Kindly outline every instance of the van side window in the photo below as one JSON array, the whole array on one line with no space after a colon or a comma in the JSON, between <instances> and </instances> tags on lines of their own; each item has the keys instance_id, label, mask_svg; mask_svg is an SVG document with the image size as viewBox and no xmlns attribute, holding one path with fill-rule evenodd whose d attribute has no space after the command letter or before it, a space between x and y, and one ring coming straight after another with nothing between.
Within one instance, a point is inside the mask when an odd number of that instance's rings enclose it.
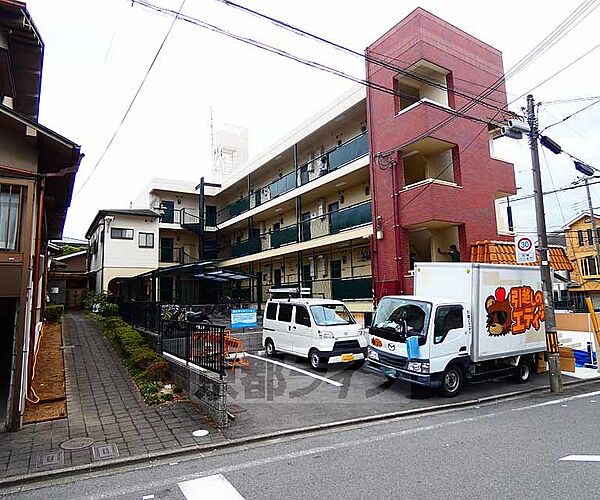
<instances>
[{"instance_id":1,"label":"van side window","mask_svg":"<svg viewBox=\"0 0 600 500\"><path fill-rule=\"evenodd\" d=\"M279 309L278 320L284 322L291 322L292 316L292 312L293 308L292 304L279 304Z\"/></svg>"},{"instance_id":2,"label":"van side window","mask_svg":"<svg viewBox=\"0 0 600 500\"><path fill-rule=\"evenodd\" d=\"M435 320L434 341L435 345L443 342L448 332L453 329L463 328L463 310L462 306L442 306L437 309Z\"/></svg>"},{"instance_id":3,"label":"van side window","mask_svg":"<svg viewBox=\"0 0 600 500\"><path fill-rule=\"evenodd\" d=\"M270 320L274 320L276 319L277 307L277 303L269 303L267 306L266 314L266 318Z\"/></svg>"},{"instance_id":4,"label":"van side window","mask_svg":"<svg viewBox=\"0 0 600 500\"><path fill-rule=\"evenodd\" d=\"M311 325L311 320L308 311L305 307L301 306L296 306L296 311L295 322L296 324L305 326L310 327Z\"/></svg>"}]
</instances>

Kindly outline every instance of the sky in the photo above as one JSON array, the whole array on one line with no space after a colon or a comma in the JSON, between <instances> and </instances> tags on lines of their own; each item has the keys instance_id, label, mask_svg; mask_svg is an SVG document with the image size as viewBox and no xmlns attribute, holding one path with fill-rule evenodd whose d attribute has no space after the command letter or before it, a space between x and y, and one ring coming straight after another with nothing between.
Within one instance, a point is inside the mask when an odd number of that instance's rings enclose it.
<instances>
[{"instance_id":1,"label":"sky","mask_svg":"<svg viewBox=\"0 0 600 500\"><path fill-rule=\"evenodd\" d=\"M100 163L94 168L125 113L173 19L150 11L125 0L28 0L27 6L45 43L40 122L81 145L84 153L64 231L65 237L83 237L96 212L103 208L128 208L154 176L194 181L211 173L210 109L216 126L225 122L249 128L251 158L259 153L356 84L177 20L129 115ZM509 0L488 3L462 0L372 0L365 2L341 0L291 2L278 0L237 0L245 5L361 52L419 5L503 52L505 71L513 66L581 3L573 0L560 2ZM212 0L186 0L182 12L358 76L364 78L364 61L298 36ZM559 102L554 101L599 95L600 47L534 91L542 127L550 125L595 101ZM600 9L595 10L552 48L506 82L509 101L545 79L598 44L597 27L600 22ZM568 152L600 168L600 103L547 130L547 134ZM545 196L548 229L560 228L586 206L584 188ZM526 140L499 139L496 147L502 157L514 163L519 196L532 193L530 154ZM544 191L561 189L578 177L568 156L540 151ZM516 231L533 235L535 222L532 200L513 202ZM182 0L153 0L156 4L177 10ZM600 184L591 187L594 206L600 208ZM518 113L526 101L522 99L510 107Z\"/></svg>"}]
</instances>

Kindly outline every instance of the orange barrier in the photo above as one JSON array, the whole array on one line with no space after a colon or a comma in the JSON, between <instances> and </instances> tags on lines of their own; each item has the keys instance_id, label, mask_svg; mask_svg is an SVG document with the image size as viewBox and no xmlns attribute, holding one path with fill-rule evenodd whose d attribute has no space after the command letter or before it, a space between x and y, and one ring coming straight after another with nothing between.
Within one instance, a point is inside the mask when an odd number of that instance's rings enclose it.
<instances>
[{"instance_id":1,"label":"orange barrier","mask_svg":"<svg viewBox=\"0 0 600 500\"><path fill-rule=\"evenodd\" d=\"M233 371L236 365L247 367L250 365L244 351L244 346L241 340L236 338L229 335L226 335L224 339L225 345L225 353L226 363L228 360L228 358L231 354L233 357L233 361L231 364L231 370ZM239 356L240 352L244 356Z\"/></svg>"}]
</instances>

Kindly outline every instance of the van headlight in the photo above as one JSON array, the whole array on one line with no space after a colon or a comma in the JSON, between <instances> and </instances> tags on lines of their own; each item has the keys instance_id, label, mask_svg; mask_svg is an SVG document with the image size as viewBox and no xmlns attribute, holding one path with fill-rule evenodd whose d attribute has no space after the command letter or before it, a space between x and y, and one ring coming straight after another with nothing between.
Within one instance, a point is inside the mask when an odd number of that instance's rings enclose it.
<instances>
[{"instance_id":1,"label":"van headlight","mask_svg":"<svg viewBox=\"0 0 600 500\"><path fill-rule=\"evenodd\" d=\"M430 370L430 363L428 362L414 361L410 361L407 366L407 369L414 372L428 374Z\"/></svg>"},{"instance_id":2,"label":"van headlight","mask_svg":"<svg viewBox=\"0 0 600 500\"><path fill-rule=\"evenodd\" d=\"M322 339L333 339L334 337L334 336L333 332L329 331L319 331L319 338Z\"/></svg>"},{"instance_id":3,"label":"van headlight","mask_svg":"<svg viewBox=\"0 0 600 500\"><path fill-rule=\"evenodd\" d=\"M369 359L373 359L374 360L379 361L379 356L377 352L369 348L368 349L367 355Z\"/></svg>"}]
</instances>

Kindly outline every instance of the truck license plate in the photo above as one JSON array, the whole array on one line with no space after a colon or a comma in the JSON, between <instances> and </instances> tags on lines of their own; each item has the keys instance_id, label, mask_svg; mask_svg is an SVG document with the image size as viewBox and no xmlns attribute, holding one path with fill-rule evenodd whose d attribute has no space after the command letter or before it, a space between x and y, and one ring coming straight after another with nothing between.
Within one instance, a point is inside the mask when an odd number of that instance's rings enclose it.
<instances>
[{"instance_id":1,"label":"truck license plate","mask_svg":"<svg viewBox=\"0 0 600 500\"><path fill-rule=\"evenodd\" d=\"M341 360L342 362L346 362L353 361L354 359L354 355L352 354L344 354L342 355L341 356Z\"/></svg>"}]
</instances>

